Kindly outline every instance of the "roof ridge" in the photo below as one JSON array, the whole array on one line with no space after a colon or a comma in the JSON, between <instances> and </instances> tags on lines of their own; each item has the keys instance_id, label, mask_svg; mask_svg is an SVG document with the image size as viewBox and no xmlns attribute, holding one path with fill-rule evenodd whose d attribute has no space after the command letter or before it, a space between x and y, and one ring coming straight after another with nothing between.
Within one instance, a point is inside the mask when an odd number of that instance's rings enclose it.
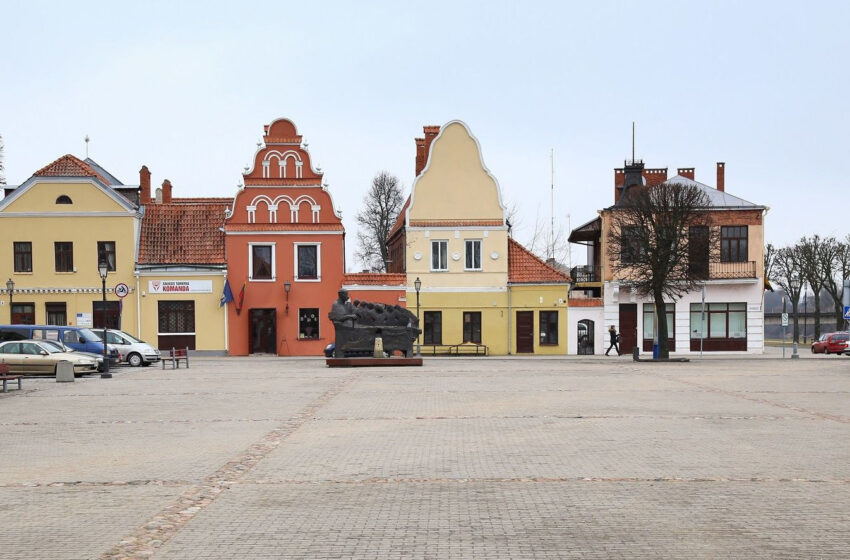
<instances>
[{"instance_id":1,"label":"roof ridge","mask_svg":"<svg viewBox=\"0 0 850 560\"><path fill-rule=\"evenodd\" d=\"M57 159L35 172L32 176L82 176L93 177L108 185L109 182L104 179L92 166L76 157L71 154L67 154Z\"/></svg>"}]
</instances>

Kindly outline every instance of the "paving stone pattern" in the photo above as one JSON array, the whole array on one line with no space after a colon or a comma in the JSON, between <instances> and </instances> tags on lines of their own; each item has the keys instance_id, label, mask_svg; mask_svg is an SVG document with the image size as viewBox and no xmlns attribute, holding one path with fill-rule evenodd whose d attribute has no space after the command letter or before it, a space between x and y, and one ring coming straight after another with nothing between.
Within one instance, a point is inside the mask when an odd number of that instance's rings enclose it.
<instances>
[{"instance_id":1,"label":"paving stone pattern","mask_svg":"<svg viewBox=\"0 0 850 560\"><path fill-rule=\"evenodd\" d=\"M819 357L782 361L774 354L763 357L708 357L678 364L636 363L627 358L426 358L423 368L328 370L321 359L197 358L190 369L121 368L110 381L92 377L61 385L48 378L26 379L23 391L0 394L0 559L197 559L682 558L850 558L850 358Z\"/></svg>"}]
</instances>

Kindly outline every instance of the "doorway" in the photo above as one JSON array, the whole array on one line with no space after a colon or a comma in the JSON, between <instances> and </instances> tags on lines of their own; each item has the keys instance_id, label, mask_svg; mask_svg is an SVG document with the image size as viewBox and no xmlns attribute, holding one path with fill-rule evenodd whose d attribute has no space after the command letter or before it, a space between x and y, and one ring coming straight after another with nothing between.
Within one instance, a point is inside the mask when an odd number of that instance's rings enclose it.
<instances>
[{"instance_id":1,"label":"doorway","mask_svg":"<svg viewBox=\"0 0 850 560\"><path fill-rule=\"evenodd\" d=\"M620 353L631 353L633 348L637 345L637 304L619 304L619 313Z\"/></svg>"},{"instance_id":2,"label":"doorway","mask_svg":"<svg viewBox=\"0 0 850 560\"><path fill-rule=\"evenodd\" d=\"M534 353L534 311L517 311L516 315L517 331L516 335L517 339L517 353Z\"/></svg>"},{"instance_id":3,"label":"doorway","mask_svg":"<svg viewBox=\"0 0 850 560\"><path fill-rule=\"evenodd\" d=\"M253 354L261 353L266 354L276 354L276 309L250 309L250 352Z\"/></svg>"},{"instance_id":4,"label":"doorway","mask_svg":"<svg viewBox=\"0 0 850 560\"><path fill-rule=\"evenodd\" d=\"M578 321L577 328L578 343L577 346L578 350L577 355L593 355L595 347L595 339L594 335L595 331L595 325L594 321L587 319Z\"/></svg>"}]
</instances>

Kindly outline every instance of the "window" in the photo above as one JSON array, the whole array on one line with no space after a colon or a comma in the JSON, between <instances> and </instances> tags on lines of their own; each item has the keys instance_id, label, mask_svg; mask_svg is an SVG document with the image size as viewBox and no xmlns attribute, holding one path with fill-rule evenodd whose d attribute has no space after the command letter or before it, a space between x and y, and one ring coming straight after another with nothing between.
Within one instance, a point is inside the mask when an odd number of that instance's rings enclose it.
<instances>
[{"instance_id":1,"label":"window","mask_svg":"<svg viewBox=\"0 0 850 560\"><path fill-rule=\"evenodd\" d=\"M55 272L73 272L73 242L54 242L55 252Z\"/></svg>"},{"instance_id":2,"label":"window","mask_svg":"<svg viewBox=\"0 0 850 560\"><path fill-rule=\"evenodd\" d=\"M32 242L13 242L14 254L14 272L32 272Z\"/></svg>"},{"instance_id":3,"label":"window","mask_svg":"<svg viewBox=\"0 0 850 560\"><path fill-rule=\"evenodd\" d=\"M11 307L11 320L12 324L26 324L31 325L35 324L35 307L34 303L20 303L14 302Z\"/></svg>"},{"instance_id":4,"label":"window","mask_svg":"<svg viewBox=\"0 0 850 560\"><path fill-rule=\"evenodd\" d=\"M622 228L621 263L628 264L636 263L642 255L640 240L638 234L638 228L633 226L627 226Z\"/></svg>"},{"instance_id":5,"label":"window","mask_svg":"<svg viewBox=\"0 0 850 560\"><path fill-rule=\"evenodd\" d=\"M107 328L120 329L121 302L117 301L93 301L92 309L93 313L93 327L98 329Z\"/></svg>"},{"instance_id":6,"label":"window","mask_svg":"<svg viewBox=\"0 0 850 560\"><path fill-rule=\"evenodd\" d=\"M721 262L746 262L748 259L748 248L747 244L748 236L748 230L747 226L721 226Z\"/></svg>"},{"instance_id":7,"label":"window","mask_svg":"<svg viewBox=\"0 0 850 560\"><path fill-rule=\"evenodd\" d=\"M304 308L299 310L299 339L319 339L319 308Z\"/></svg>"},{"instance_id":8,"label":"window","mask_svg":"<svg viewBox=\"0 0 850 560\"><path fill-rule=\"evenodd\" d=\"M539 329L540 345L558 345L558 311L539 311Z\"/></svg>"},{"instance_id":9,"label":"window","mask_svg":"<svg viewBox=\"0 0 850 560\"><path fill-rule=\"evenodd\" d=\"M481 335L481 312L463 312L463 343L469 342L481 344L482 340Z\"/></svg>"},{"instance_id":10,"label":"window","mask_svg":"<svg viewBox=\"0 0 850 560\"><path fill-rule=\"evenodd\" d=\"M274 249L273 245L261 244L250 244L250 260L251 280L274 280L274 256L273 258Z\"/></svg>"},{"instance_id":11,"label":"window","mask_svg":"<svg viewBox=\"0 0 850 560\"><path fill-rule=\"evenodd\" d=\"M296 244L296 270L297 274L296 279L301 280L318 280L320 276L319 245L314 244Z\"/></svg>"},{"instance_id":12,"label":"window","mask_svg":"<svg viewBox=\"0 0 850 560\"><path fill-rule=\"evenodd\" d=\"M653 344L655 336L655 303L645 303L643 307L643 347L644 351L651 351L653 348ZM666 303L666 310L667 331L668 339L668 351L675 351L675 304L671 303Z\"/></svg>"},{"instance_id":13,"label":"window","mask_svg":"<svg viewBox=\"0 0 850 560\"><path fill-rule=\"evenodd\" d=\"M703 337L709 339L746 339L747 334L746 317L746 303L706 303L705 320L701 320L701 303L692 303L690 307L690 330L692 339L698 339Z\"/></svg>"},{"instance_id":14,"label":"window","mask_svg":"<svg viewBox=\"0 0 850 560\"><path fill-rule=\"evenodd\" d=\"M442 344L442 315L441 311L424 311L424 328L423 328L424 344L428 345L433 344L438 345Z\"/></svg>"},{"instance_id":15,"label":"window","mask_svg":"<svg viewBox=\"0 0 850 560\"><path fill-rule=\"evenodd\" d=\"M46 310L47 324L52 325L63 326L67 325L66 302L61 302L51 303L49 302L45 304Z\"/></svg>"},{"instance_id":16,"label":"window","mask_svg":"<svg viewBox=\"0 0 850 560\"><path fill-rule=\"evenodd\" d=\"M158 327L159 333L169 333L194 334L195 330L195 326L194 301L158 301Z\"/></svg>"},{"instance_id":17,"label":"window","mask_svg":"<svg viewBox=\"0 0 850 560\"><path fill-rule=\"evenodd\" d=\"M465 240L465 270L481 270L481 240Z\"/></svg>"},{"instance_id":18,"label":"window","mask_svg":"<svg viewBox=\"0 0 850 560\"><path fill-rule=\"evenodd\" d=\"M56 204L72 204L72 200L69 196L65 195L60 195L56 200Z\"/></svg>"},{"instance_id":19,"label":"window","mask_svg":"<svg viewBox=\"0 0 850 560\"><path fill-rule=\"evenodd\" d=\"M99 241L97 244L97 263L106 262L108 271L116 271L116 250L114 241Z\"/></svg>"},{"instance_id":20,"label":"window","mask_svg":"<svg viewBox=\"0 0 850 560\"><path fill-rule=\"evenodd\" d=\"M709 270L709 230L707 226L691 226L689 229L688 245L689 273L696 278L707 278Z\"/></svg>"},{"instance_id":21,"label":"window","mask_svg":"<svg viewBox=\"0 0 850 560\"><path fill-rule=\"evenodd\" d=\"M442 240L444 241L431 241L431 270L436 271L444 271L448 270L448 246L448 241Z\"/></svg>"}]
</instances>

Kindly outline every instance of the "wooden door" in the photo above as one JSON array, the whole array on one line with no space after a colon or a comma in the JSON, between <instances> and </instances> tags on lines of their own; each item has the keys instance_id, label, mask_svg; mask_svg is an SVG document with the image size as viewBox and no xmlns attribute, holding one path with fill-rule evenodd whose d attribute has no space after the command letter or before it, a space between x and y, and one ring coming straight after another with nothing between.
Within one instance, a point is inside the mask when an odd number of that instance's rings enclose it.
<instances>
[{"instance_id":1,"label":"wooden door","mask_svg":"<svg viewBox=\"0 0 850 560\"><path fill-rule=\"evenodd\" d=\"M516 311L517 332L516 336L517 340L517 353L533 353L534 349L534 311Z\"/></svg>"},{"instance_id":2,"label":"wooden door","mask_svg":"<svg viewBox=\"0 0 850 560\"><path fill-rule=\"evenodd\" d=\"M619 304L619 325L620 341L619 345L621 353L631 353L633 348L637 345L637 304Z\"/></svg>"},{"instance_id":3,"label":"wooden door","mask_svg":"<svg viewBox=\"0 0 850 560\"><path fill-rule=\"evenodd\" d=\"M261 353L276 354L276 309L250 309L250 343L251 353Z\"/></svg>"}]
</instances>

